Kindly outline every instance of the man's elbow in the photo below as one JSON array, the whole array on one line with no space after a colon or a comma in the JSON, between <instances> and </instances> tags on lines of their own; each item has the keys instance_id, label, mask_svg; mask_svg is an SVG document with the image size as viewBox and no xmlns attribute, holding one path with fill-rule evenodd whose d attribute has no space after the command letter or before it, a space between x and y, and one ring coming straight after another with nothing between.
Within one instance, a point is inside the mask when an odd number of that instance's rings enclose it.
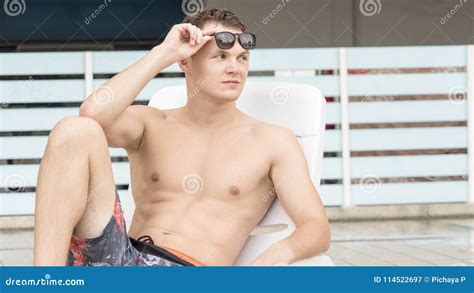
<instances>
[{"instance_id":1,"label":"man's elbow","mask_svg":"<svg viewBox=\"0 0 474 293\"><path fill-rule=\"evenodd\" d=\"M82 117L88 117L92 118L93 114L92 110L92 106L91 108L89 104L88 106L88 101L86 101L82 103L79 109L79 116Z\"/></svg>"},{"instance_id":2,"label":"man's elbow","mask_svg":"<svg viewBox=\"0 0 474 293\"><path fill-rule=\"evenodd\" d=\"M329 250L331 243L331 232L330 227L328 222L327 235L325 244L324 249L325 252Z\"/></svg>"},{"instance_id":3,"label":"man's elbow","mask_svg":"<svg viewBox=\"0 0 474 293\"><path fill-rule=\"evenodd\" d=\"M321 231L322 231L320 239L322 252L326 252L329 250L331 243L331 231L330 226L328 221L325 221L325 223L322 228Z\"/></svg>"}]
</instances>

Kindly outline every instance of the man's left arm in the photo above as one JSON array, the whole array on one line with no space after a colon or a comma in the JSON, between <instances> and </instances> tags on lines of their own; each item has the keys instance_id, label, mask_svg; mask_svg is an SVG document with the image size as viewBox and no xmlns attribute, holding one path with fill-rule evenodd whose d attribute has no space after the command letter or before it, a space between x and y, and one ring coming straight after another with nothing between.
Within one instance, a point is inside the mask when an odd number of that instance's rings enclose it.
<instances>
[{"instance_id":1,"label":"man's left arm","mask_svg":"<svg viewBox=\"0 0 474 293\"><path fill-rule=\"evenodd\" d=\"M252 265L264 266L271 265L287 265L293 262L315 256L327 251L330 245L330 227L319 195L311 180L306 159L300 144L295 136L290 130L279 128L278 135L272 136L278 140L273 143L273 155L270 176L281 204L284 209L296 225L295 231L288 237L275 243L254 260Z\"/></svg>"}]
</instances>

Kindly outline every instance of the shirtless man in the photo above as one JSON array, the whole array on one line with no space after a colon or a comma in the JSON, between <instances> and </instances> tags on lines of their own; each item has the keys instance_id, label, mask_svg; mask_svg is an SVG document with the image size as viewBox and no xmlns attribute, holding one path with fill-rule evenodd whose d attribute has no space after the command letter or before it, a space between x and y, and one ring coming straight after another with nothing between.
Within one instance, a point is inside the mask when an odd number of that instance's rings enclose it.
<instances>
[{"instance_id":1,"label":"shirtless man","mask_svg":"<svg viewBox=\"0 0 474 293\"><path fill-rule=\"evenodd\" d=\"M317 255L327 250L330 244L330 229L319 195L312 183L303 151L296 137L290 130L253 119L235 108L248 74L250 35L241 36L243 43L224 35L228 49L220 49L215 33L226 31L239 34L245 31L245 25L230 11L208 8L197 15L185 18L182 24L174 25L163 42L148 52L144 57L109 80L90 95L80 108L80 116L65 117L52 129L39 171L36 197L34 265L232 265L253 229L265 214L276 195L296 225L295 233L271 246L253 261L252 265L282 265ZM188 100L183 108L163 110L141 105L130 106L141 90L161 71L176 62L185 74ZM128 235L126 231L113 177L108 147L123 148L127 151L130 165L133 196L136 207ZM109 97L107 101L98 98L104 91Z\"/></svg>"}]
</instances>

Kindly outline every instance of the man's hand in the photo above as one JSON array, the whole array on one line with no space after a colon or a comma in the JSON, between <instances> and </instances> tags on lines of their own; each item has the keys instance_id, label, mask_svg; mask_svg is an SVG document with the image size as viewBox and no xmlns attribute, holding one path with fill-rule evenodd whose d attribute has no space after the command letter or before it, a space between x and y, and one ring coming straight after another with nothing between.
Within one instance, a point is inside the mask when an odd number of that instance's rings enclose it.
<instances>
[{"instance_id":1,"label":"man's hand","mask_svg":"<svg viewBox=\"0 0 474 293\"><path fill-rule=\"evenodd\" d=\"M176 54L175 57L176 62L191 56L195 53L210 40L214 38L210 35L216 32L216 29L214 28L203 31L199 28L189 23L183 23L181 24L174 25L167 35L165 39L161 45L165 48L171 53Z\"/></svg>"},{"instance_id":2,"label":"man's hand","mask_svg":"<svg viewBox=\"0 0 474 293\"><path fill-rule=\"evenodd\" d=\"M285 239L281 242L278 242L272 245L266 250L257 257L251 264L251 266L288 266L291 262L293 258L292 251L289 246L284 243Z\"/></svg>"}]
</instances>

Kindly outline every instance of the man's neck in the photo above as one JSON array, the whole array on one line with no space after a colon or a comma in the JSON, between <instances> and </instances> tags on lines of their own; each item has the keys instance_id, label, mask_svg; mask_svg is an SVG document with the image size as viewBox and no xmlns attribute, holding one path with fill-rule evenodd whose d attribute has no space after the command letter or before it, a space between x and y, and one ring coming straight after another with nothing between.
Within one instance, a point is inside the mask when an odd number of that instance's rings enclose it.
<instances>
[{"instance_id":1,"label":"man's neck","mask_svg":"<svg viewBox=\"0 0 474 293\"><path fill-rule=\"evenodd\" d=\"M235 101L231 102L226 102L216 103L207 99L193 98L187 102L183 109L183 113L189 123L191 123L196 126L209 129L221 129L230 126L240 118L242 114L235 106Z\"/></svg>"}]
</instances>

